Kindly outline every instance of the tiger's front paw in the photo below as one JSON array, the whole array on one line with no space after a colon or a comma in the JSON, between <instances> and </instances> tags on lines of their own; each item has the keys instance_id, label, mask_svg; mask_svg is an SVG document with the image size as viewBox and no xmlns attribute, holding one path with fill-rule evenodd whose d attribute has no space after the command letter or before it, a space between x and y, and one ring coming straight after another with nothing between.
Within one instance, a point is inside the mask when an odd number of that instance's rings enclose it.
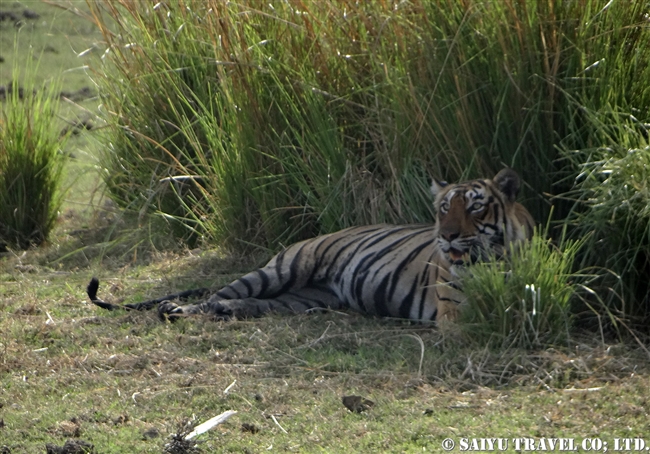
<instances>
[{"instance_id":1,"label":"tiger's front paw","mask_svg":"<svg viewBox=\"0 0 650 454\"><path fill-rule=\"evenodd\" d=\"M158 307L158 315L162 322L168 320L172 322L176 321L178 318L182 317L184 312L182 307L174 303L170 302L163 302Z\"/></svg>"}]
</instances>

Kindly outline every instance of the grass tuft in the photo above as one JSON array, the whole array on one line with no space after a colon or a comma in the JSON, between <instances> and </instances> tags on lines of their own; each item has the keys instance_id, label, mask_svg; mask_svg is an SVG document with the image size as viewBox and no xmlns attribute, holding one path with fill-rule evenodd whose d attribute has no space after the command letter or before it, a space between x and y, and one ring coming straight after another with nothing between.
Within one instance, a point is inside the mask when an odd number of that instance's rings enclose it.
<instances>
[{"instance_id":1,"label":"grass tuft","mask_svg":"<svg viewBox=\"0 0 650 454\"><path fill-rule=\"evenodd\" d=\"M566 345L569 341L573 321L572 300L576 297L585 276L573 273L574 260L581 247L581 242L567 240L556 246L544 235L537 233L530 242L519 246L507 259L474 264L463 280L463 289L467 297L466 307L461 312L460 328L471 343L528 349L545 347L551 345Z\"/></svg>"},{"instance_id":2,"label":"grass tuft","mask_svg":"<svg viewBox=\"0 0 650 454\"><path fill-rule=\"evenodd\" d=\"M600 267L610 271L603 274L604 281L602 299L607 301L612 316L631 322L636 329L646 327L650 317L649 297L647 279L650 272L650 190L648 186L650 162L650 148L646 139L641 134L626 132L627 141L636 136L639 140L634 143L625 143L622 138L620 144L593 150L593 158L582 166L583 170L576 183L578 189L572 193L581 197L576 203L582 205L583 209L574 213L570 219L574 226L573 236L583 235L587 238L581 259L581 263Z\"/></svg>"},{"instance_id":3,"label":"grass tuft","mask_svg":"<svg viewBox=\"0 0 650 454\"><path fill-rule=\"evenodd\" d=\"M26 89L13 83L8 89L7 97L0 107L0 250L7 247L25 249L42 243L46 240L56 221L61 203L61 189L63 165L66 159L63 149L69 135L63 134L56 119L59 107L57 82L53 82L37 87L26 83ZM30 81L29 76L38 69L27 66L25 80ZM21 80L17 66L14 70L14 80Z\"/></svg>"}]
</instances>

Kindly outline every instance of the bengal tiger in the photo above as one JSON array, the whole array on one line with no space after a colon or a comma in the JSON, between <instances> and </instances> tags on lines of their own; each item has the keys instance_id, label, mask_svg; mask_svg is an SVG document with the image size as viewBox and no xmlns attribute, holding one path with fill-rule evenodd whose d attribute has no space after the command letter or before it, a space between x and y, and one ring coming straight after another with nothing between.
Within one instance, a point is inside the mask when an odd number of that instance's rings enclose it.
<instances>
[{"instance_id":1,"label":"bengal tiger","mask_svg":"<svg viewBox=\"0 0 650 454\"><path fill-rule=\"evenodd\" d=\"M458 271L466 265L492 257L502 257L511 245L532 238L534 223L532 216L516 199L520 186L520 178L511 168L502 169L493 179L478 179L456 184L433 181L431 190L435 198L436 221L434 225L373 225L349 228L293 244L275 256L263 267L247 274L215 292L201 303L179 306L173 300L212 293L207 289L190 290L137 304L118 306L97 299L98 280L93 278L87 288L88 296L94 304L107 309L121 308L143 310L159 305L158 310L162 319L172 319L191 314L204 314L221 319L257 317L270 312L296 314L317 308L348 309L383 317L394 317L422 321L455 320L465 298L461 290Z\"/></svg>"}]
</instances>

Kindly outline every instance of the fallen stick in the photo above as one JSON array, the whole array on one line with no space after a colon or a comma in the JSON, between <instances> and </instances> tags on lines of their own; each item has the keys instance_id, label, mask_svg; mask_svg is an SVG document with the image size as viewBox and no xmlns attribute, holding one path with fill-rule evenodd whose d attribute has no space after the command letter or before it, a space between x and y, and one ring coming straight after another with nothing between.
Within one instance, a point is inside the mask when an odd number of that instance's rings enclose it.
<instances>
[{"instance_id":1,"label":"fallen stick","mask_svg":"<svg viewBox=\"0 0 650 454\"><path fill-rule=\"evenodd\" d=\"M228 420L232 416L237 413L237 411L229 410L221 414L212 418L201 424L195 427L194 430L185 436L185 440L189 440L210 430L220 424Z\"/></svg>"}]
</instances>

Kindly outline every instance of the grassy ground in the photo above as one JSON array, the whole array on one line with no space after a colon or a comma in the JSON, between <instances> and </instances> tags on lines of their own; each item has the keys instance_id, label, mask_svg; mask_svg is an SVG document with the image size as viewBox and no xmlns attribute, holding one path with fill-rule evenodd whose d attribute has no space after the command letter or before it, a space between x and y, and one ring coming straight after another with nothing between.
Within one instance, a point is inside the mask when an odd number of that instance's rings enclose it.
<instances>
[{"instance_id":1,"label":"grassy ground","mask_svg":"<svg viewBox=\"0 0 650 454\"><path fill-rule=\"evenodd\" d=\"M109 313L93 307L83 291L91 275L101 279L100 297L113 301L134 301L196 286L219 286L260 263L261 257L228 257L212 251L159 252L152 235L157 226L126 219L92 196L101 193L93 165L92 137L81 135L72 143L74 158L69 166L70 192L52 243L41 249L0 256L0 452L23 453L43 452L46 444L63 445L66 440L76 438L92 443L98 453L162 452L171 435L229 409L239 412L224 424L197 439L204 452L257 452L268 451L313 452L439 452L444 438L479 437L576 437L577 445L585 438L598 437L612 446L615 437L635 437L650 433L648 413L649 355L637 343L621 344L590 335L576 335L570 346L538 351L479 349L461 345L452 333L441 333L426 326L368 318L354 314L328 313L286 318L274 317L251 321L224 322L190 319L172 325L159 322L153 313ZM44 3L1 1L0 10L23 11L26 7L40 14L39 22L30 22L36 42L53 46L59 53L45 52L42 63L49 73L80 66L76 55L97 38L92 29L78 16ZM354 394L370 399L376 404L364 413L352 413L343 406L341 397ZM14 26L2 21L2 54L0 84L5 84L11 63L6 42ZM74 91L92 85L87 78L69 79L64 78L64 89ZM68 59L59 69L44 60L51 54ZM75 112L97 109L97 100L88 99ZM30 30L23 27L20 43Z\"/></svg>"},{"instance_id":2,"label":"grassy ground","mask_svg":"<svg viewBox=\"0 0 650 454\"><path fill-rule=\"evenodd\" d=\"M0 23L0 55L4 61L0 65L0 85L4 85L13 79L12 70L15 62L22 66L29 51L33 50L35 59L39 60L41 70L35 77L37 84L45 81L56 75L61 74L64 90L70 92L91 85L85 66L88 61L83 58L103 48L99 41L100 36L92 24L82 17L82 12L87 9L84 1L55 2L0 0L0 11L8 14Z\"/></svg>"},{"instance_id":3,"label":"grassy ground","mask_svg":"<svg viewBox=\"0 0 650 454\"><path fill-rule=\"evenodd\" d=\"M0 446L6 445L14 452L36 452L47 443L63 444L67 438L80 438L94 444L100 452L161 452L170 434L181 431L186 421L200 422L229 409L239 413L217 429L199 437L206 452L258 452L267 450L302 452L438 451L443 439L466 437L597 437L610 442L616 437L633 437L648 433L647 394L649 383L647 355L635 347L575 339L573 347L531 352L478 350L456 345L455 339L424 326L374 319L353 314L329 313L287 318L273 317L254 321L216 322L192 318L174 324L162 323L151 313L106 313L88 304L83 289L90 275L111 276L103 281L101 295L112 301L138 299L196 285L219 285L251 266L250 260L238 260L196 250L179 255L161 254L148 266L75 270L40 265L38 252L3 260L0 318L0 369L2 380ZM349 412L341 403L342 395L360 395L376 402L369 411L359 414Z\"/></svg>"}]
</instances>

